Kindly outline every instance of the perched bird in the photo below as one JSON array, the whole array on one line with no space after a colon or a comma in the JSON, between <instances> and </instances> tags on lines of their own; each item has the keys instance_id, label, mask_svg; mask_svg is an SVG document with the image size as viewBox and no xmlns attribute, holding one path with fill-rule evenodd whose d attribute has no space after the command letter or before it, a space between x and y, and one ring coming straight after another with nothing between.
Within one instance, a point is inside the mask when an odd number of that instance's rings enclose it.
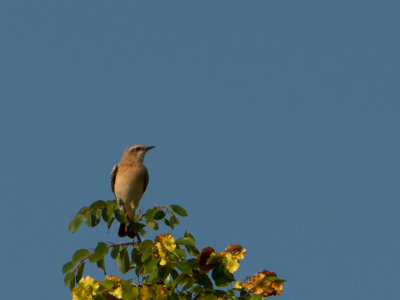
<instances>
[{"instance_id":1,"label":"perched bird","mask_svg":"<svg viewBox=\"0 0 400 300\"><path fill-rule=\"evenodd\" d=\"M149 180L148 170L143 163L145 155L149 150L154 148L156 146L145 146L140 144L136 144L128 147L124 152L119 163L112 168L111 175L111 187L118 203L125 216L125 222L120 224L118 234L121 238L127 235L131 238L137 236L139 241L141 240L135 229L133 220L136 210L143 195L146 190Z\"/></svg>"}]
</instances>

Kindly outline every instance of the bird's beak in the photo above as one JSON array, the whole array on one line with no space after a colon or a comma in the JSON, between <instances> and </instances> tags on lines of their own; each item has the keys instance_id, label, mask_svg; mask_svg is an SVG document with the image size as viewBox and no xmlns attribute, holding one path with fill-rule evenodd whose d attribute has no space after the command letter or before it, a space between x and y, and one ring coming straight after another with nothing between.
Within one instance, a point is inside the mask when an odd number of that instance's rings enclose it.
<instances>
[{"instance_id":1,"label":"bird's beak","mask_svg":"<svg viewBox=\"0 0 400 300\"><path fill-rule=\"evenodd\" d=\"M154 146L148 146L144 149L147 151L152 149L156 147Z\"/></svg>"}]
</instances>

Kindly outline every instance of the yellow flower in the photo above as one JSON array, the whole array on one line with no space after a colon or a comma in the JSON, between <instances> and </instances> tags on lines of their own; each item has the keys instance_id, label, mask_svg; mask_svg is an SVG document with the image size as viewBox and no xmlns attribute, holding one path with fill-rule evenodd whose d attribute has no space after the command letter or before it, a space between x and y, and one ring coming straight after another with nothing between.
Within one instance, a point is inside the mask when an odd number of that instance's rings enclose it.
<instances>
[{"instance_id":1,"label":"yellow flower","mask_svg":"<svg viewBox=\"0 0 400 300\"><path fill-rule=\"evenodd\" d=\"M115 289L112 290L107 292L107 293L112 295L116 297L117 298L122 298L123 294L122 287L122 279L117 276L113 275L107 275L106 278L106 280L109 280L114 281L115 284L114 285Z\"/></svg>"},{"instance_id":2,"label":"yellow flower","mask_svg":"<svg viewBox=\"0 0 400 300\"><path fill-rule=\"evenodd\" d=\"M122 286L117 287L115 290L111 291L108 291L108 293L116 297L117 298L122 298L123 296Z\"/></svg>"},{"instance_id":3,"label":"yellow flower","mask_svg":"<svg viewBox=\"0 0 400 300\"><path fill-rule=\"evenodd\" d=\"M235 285L234 286L235 289L242 289L243 287L243 285L241 281L236 281Z\"/></svg>"},{"instance_id":4,"label":"yellow flower","mask_svg":"<svg viewBox=\"0 0 400 300\"><path fill-rule=\"evenodd\" d=\"M234 273L239 267L239 263L237 258L232 255L232 253L222 251L218 253L211 253L209 258L206 263L209 265L214 265L219 262L221 262L230 273Z\"/></svg>"},{"instance_id":5,"label":"yellow flower","mask_svg":"<svg viewBox=\"0 0 400 300\"><path fill-rule=\"evenodd\" d=\"M158 251L159 256L161 259L159 263L162 266L166 264L167 262L166 258L168 253L168 252L173 251L176 247L175 240L174 242L174 237L170 234L163 234L165 235L160 235L156 237L155 241L155 245Z\"/></svg>"},{"instance_id":6,"label":"yellow flower","mask_svg":"<svg viewBox=\"0 0 400 300\"><path fill-rule=\"evenodd\" d=\"M166 258L167 252L162 246L160 242L157 242L156 245L158 252L158 254L161 259L159 263L159 265L163 266L163 264L164 266L167 262Z\"/></svg>"},{"instance_id":7,"label":"yellow flower","mask_svg":"<svg viewBox=\"0 0 400 300\"><path fill-rule=\"evenodd\" d=\"M231 253L222 252L224 253L223 262L223 263L226 268L230 273L234 273L239 267L239 263L237 259L233 257Z\"/></svg>"},{"instance_id":8,"label":"yellow flower","mask_svg":"<svg viewBox=\"0 0 400 300\"><path fill-rule=\"evenodd\" d=\"M71 294L72 292L72 299L75 300L89 300L93 299L92 295L96 295L97 291L99 287L99 283L89 276L86 277L81 279L79 282L77 287L72 289Z\"/></svg>"},{"instance_id":9,"label":"yellow flower","mask_svg":"<svg viewBox=\"0 0 400 300\"><path fill-rule=\"evenodd\" d=\"M159 235L157 238L163 247L164 248L168 251L173 251L176 247L176 245L174 239L175 238L171 235L173 234L165 234L163 235Z\"/></svg>"}]
</instances>

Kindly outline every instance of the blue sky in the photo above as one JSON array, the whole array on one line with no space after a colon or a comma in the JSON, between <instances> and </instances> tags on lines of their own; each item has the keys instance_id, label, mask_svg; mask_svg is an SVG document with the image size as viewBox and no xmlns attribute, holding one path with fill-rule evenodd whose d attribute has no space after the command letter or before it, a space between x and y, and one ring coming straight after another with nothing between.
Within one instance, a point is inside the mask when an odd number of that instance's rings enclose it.
<instances>
[{"instance_id":1,"label":"blue sky","mask_svg":"<svg viewBox=\"0 0 400 300\"><path fill-rule=\"evenodd\" d=\"M83 229L74 235L67 231L68 223L80 208L99 199L112 199L108 174L128 145L139 143L158 146L147 155L145 162L150 172L150 185L141 203L143 209L156 204L180 204L188 210L189 218L183 219L177 235L188 229L195 235L199 249L210 245L221 250L231 243L240 243L249 250L237 274L240 279L267 268L287 280L281 299L398 299L398 270L400 266L399 203L399 130L400 5L398 1L316 1L33 1L7 0L0 3L0 109L2 208L0 212L0 227L2 237L0 285L3 299L71 299L68 289L63 286L62 266L77 249L94 247L98 241L116 241L116 226L108 234L103 226L95 230ZM90 266L88 272L100 280L101 274Z\"/></svg>"}]
</instances>

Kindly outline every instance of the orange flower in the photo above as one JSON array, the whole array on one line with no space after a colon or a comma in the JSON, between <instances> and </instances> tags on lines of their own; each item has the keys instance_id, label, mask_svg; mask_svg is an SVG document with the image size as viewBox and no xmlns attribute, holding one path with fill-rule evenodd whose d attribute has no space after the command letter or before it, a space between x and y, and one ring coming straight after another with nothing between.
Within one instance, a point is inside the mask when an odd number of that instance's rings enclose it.
<instances>
[{"instance_id":1,"label":"orange flower","mask_svg":"<svg viewBox=\"0 0 400 300\"><path fill-rule=\"evenodd\" d=\"M231 244L224 250L227 252L231 252L233 257L236 259L244 259L244 253L248 252L246 251L248 250L244 248L240 245L235 245Z\"/></svg>"},{"instance_id":2,"label":"orange flower","mask_svg":"<svg viewBox=\"0 0 400 300\"><path fill-rule=\"evenodd\" d=\"M277 282L275 282L276 278L276 273L267 271L269 270L265 270L250 277L248 281L242 284L243 287L255 294L261 294L265 297L275 295L281 295L283 286L280 280Z\"/></svg>"},{"instance_id":3,"label":"orange flower","mask_svg":"<svg viewBox=\"0 0 400 300\"><path fill-rule=\"evenodd\" d=\"M241 245L237 245L231 244L225 249L225 251L230 252L241 251L243 247Z\"/></svg>"}]
</instances>

